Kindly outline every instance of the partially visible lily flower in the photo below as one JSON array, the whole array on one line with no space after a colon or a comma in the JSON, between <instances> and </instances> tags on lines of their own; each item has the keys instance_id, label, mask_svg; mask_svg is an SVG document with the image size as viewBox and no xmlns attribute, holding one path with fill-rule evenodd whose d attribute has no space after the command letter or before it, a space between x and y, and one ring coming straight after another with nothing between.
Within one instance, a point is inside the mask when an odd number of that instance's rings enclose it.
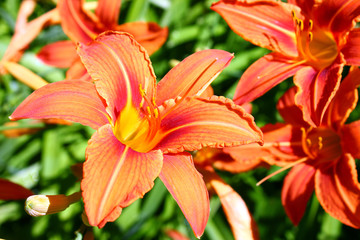
<instances>
[{"instance_id":1,"label":"partially visible lily flower","mask_svg":"<svg viewBox=\"0 0 360 240\"><path fill-rule=\"evenodd\" d=\"M87 148L81 185L86 212L90 225L102 227L109 221L114 221L120 214L122 209L141 197L152 188L154 179L159 176L176 201L198 237L202 236L209 214L209 203L207 190L201 175L195 169L191 154L184 152L198 150L206 146L218 148L229 146L236 146L255 142L262 143L262 133L255 124L252 116L228 99L215 96L204 98L198 97L214 79L229 63L234 55L220 50L207 50L198 52L188 57L175 67L157 84L153 70L146 50L129 34L109 31L99 35L90 45L79 45L78 52L93 81L71 80L49 84L35 91L11 114L11 119L31 118L35 119L50 118L59 118L79 122L97 130L90 140Z\"/></svg>"},{"instance_id":2,"label":"partially visible lily flower","mask_svg":"<svg viewBox=\"0 0 360 240\"><path fill-rule=\"evenodd\" d=\"M37 217L52 214L58 213L65 210L67 208L72 204L79 201L81 198L81 192L77 192L67 196L62 194L60 195L33 195L28 197L25 203L25 210L30 216Z\"/></svg>"},{"instance_id":3,"label":"partially visible lily flower","mask_svg":"<svg viewBox=\"0 0 360 240\"><path fill-rule=\"evenodd\" d=\"M8 62L17 62L21 58L22 54L28 46L38 35L46 26L57 24L61 21L57 10L55 9L52 10L35 19L28 22L28 18L31 14L35 7L36 1L32 0L28 0L26 1L22 1L20 7L18 15L15 26L14 34L9 45L4 54L1 60L0 65L0 74L4 74L7 73L7 69L3 67L3 63Z\"/></svg>"},{"instance_id":4,"label":"partially visible lily flower","mask_svg":"<svg viewBox=\"0 0 360 240\"><path fill-rule=\"evenodd\" d=\"M12 182L6 179L0 178L0 190L1 188L0 195L0 200L18 200L25 199L31 195L33 195L32 191L18 184Z\"/></svg>"},{"instance_id":5,"label":"partially visible lily flower","mask_svg":"<svg viewBox=\"0 0 360 240\"><path fill-rule=\"evenodd\" d=\"M70 40L56 42L48 45L41 49L37 56L45 63L60 68L69 68L67 75L68 79L80 78L86 76L86 71L77 54L75 46L78 42L86 44L91 42L99 34L107 30L113 30L126 32L131 34L147 51L150 55L160 48L166 40L168 32L167 28L161 28L158 24L151 22L134 22L118 25L118 21L120 12L121 0L99 0L97 7L94 13L84 8L84 0L59 0L57 7L61 20L61 24L64 31Z\"/></svg>"},{"instance_id":6,"label":"partially visible lily flower","mask_svg":"<svg viewBox=\"0 0 360 240\"><path fill-rule=\"evenodd\" d=\"M277 107L286 123L269 124L261 128L264 134L264 147L257 147L257 145L232 148L232 153L236 150L239 159L250 147L254 153L253 158L256 161L262 160L270 164L284 167L271 174L259 183L280 172L292 167L285 179L282 191L282 202L289 217L295 225L299 223L305 211L307 203L314 190L321 205L326 212L346 225L356 228L360 228L360 186L356 169L355 160L360 158L360 142L359 138L360 126L360 120L351 123L345 124L348 117L355 107L358 100L358 87L360 83L360 69L354 67L342 82L336 94L330 104L319 127L315 128L311 126L301 118L302 111L294 104L295 87L289 89L279 101Z\"/></svg>"},{"instance_id":7,"label":"partially visible lily flower","mask_svg":"<svg viewBox=\"0 0 360 240\"><path fill-rule=\"evenodd\" d=\"M322 122L326 110L339 87L344 65L360 65L360 33L359 28L354 28L360 14L360 1L330 1L324 0L316 1L290 0L286 3L274 0L262 0L246 1L223 0L213 4L211 8L222 16L237 34L256 45L269 49L273 52L261 58L250 66L241 77L235 93L234 100L237 104L241 104L252 101L266 92L284 80L294 75L294 82L297 87L295 98L295 104L302 109L304 120L314 127L319 126Z\"/></svg>"}]
</instances>

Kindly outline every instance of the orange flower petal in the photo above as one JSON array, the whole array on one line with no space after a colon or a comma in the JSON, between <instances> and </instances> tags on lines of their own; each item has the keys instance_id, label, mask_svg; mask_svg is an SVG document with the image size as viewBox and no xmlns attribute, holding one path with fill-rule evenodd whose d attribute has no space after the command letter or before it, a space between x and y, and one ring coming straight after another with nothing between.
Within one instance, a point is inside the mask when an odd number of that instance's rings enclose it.
<instances>
[{"instance_id":1,"label":"orange flower petal","mask_svg":"<svg viewBox=\"0 0 360 240\"><path fill-rule=\"evenodd\" d=\"M301 16L299 8L295 6L279 1L242 1L224 0L213 4L211 9L219 13L225 20L233 31L245 39L256 45L266 48L276 52L280 52L288 56L297 57L298 55L298 51L296 45L296 40L293 21L291 11L294 10L297 16Z\"/></svg>"},{"instance_id":2,"label":"orange flower petal","mask_svg":"<svg viewBox=\"0 0 360 240\"><path fill-rule=\"evenodd\" d=\"M320 1L318 0L288 0L288 3L296 5L301 8L301 11L307 15L311 14L311 10L312 10L315 4L315 1L318 2Z\"/></svg>"},{"instance_id":3,"label":"orange flower petal","mask_svg":"<svg viewBox=\"0 0 360 240\"><path fill-rule=\"evenodd\" d=\"M156 79L148 56L145 50L127 33L113 32L109 31L99 35L90 45L80 45L78 49L79 54L88 72L94 81L99 93L107 102L107 110L112 119L116 120L116 115L127 103L131 102L137 108L142 100L140 88L145 92L147 97L151 101L154 94ZM147 103L145 101L144 109Z\"/></svg>"},{"instance_id":4,"label":"orange flower petal","mask_svg":"<svg viewBox=\"0 0 360 240\"><path fill-rule=\"evenodd\" d=\"M316 170L313 166L303 163L294 166L287 175L284 180L281 197L283 205L287 214L294 225L298 225L305 212L308 201L312 194L314 190L314 178Z\"/></svg>"},{"instance_id":5,"label":"orange flower petal","mask_svg":"<svg viewBox=\"0 0 360 240\"><path fill-rule=\"evenodd\" d=\"M337 92L334 98L330 104L325 116L324 122L326 122L330 125L335 129L339 129L342 125L343 126L350 114L355 108L357 104L358 100L358 91L357 89L360 84L360 69L357 67L353 67L350 71L348 75L343 79Z\"/></svg>"},{"instance_id":6,"label":"orange flower petal","mask_svg":"<svg viewBox=\"0 0 360 240\"><path fill-rule=\"evenodd\" d=\"M297 93L295 97L295 101L296 105L302 109L303 115L304 120L311 125L315 127L320 125L324 116L326 110L334 96L339 87L341 78L341 73L343 69L344 64L344 60L340 56L333 64L326 68L320 71L315 70L311 67L306 67L300 70L296 73L294 78L294 82L298 89Z\"/></svg>"},{"instance_id":7,"label":"orange flower petal","mask_svg":"<svg viewBox=\"0 0 360 240\"><path fill-rule=\"evenodd\" d=\"M169 229L170 230L165 230L165 234L172 240L190 240L190 239L181 233L175 230Z\"/></svg>"},{"instance_id":8,"label":"orange flower petal","mask_svg":"<svg viewBox=\"0 0 360 240\"><path fill-rule=\"evenodd\" d=\"M305 127L309 125L303 120L303 116L302 112L299 107L295 105L295 101L296 87L292 87L287 91L285 93L279 100L277 104L277 109L284 120L285 122L296 126L300 126Z\"/></svg>"},{"instance_id":9,"label":"orange flower petal","mask_svg":"<svg viewBox=\"0 0 360 240\"><path fill-rule=\"evenodd\" d=\"M27 68L26 68L21 65L14 62L3 62L3 65L8 72L16 78L16 79L25 84L31 88L35 90L48 84L48 82L43 79L39 76Z\"/></svg>"},{"instance_id":10,"label":"orange flower petal","mask_svg":"<svg viewBox=\"0 0 360 240\"><path fill-rule=\"evenodd\" d=\"M360 2L356 0L339 0L335 1L321 1L319 5L313 9L313 14L318 22L319 26L330 29L334 34L338 33L342 33L350 30L356 24L353 21L356 17L360 15Z\"/></svg>"},{"instance_id":11,"label":"orange flower petal","mask_svg":"<svg viewBox=\"0 0 360 240\"><path fill-rule=\"evenodd\" d=\"M359 159L360 159L360 140L359 136L360 128L360 120L344 125L341 129L341 140L343 144L342 145L345 152L351 153L354 158Z\"/></svg>"},{"instance_id":12,"label":"orange flower petal","mask_svg":"<svg viewBox=\"0 0 360 240\"><path fill-rule=\"evenodd\" d=\"M10 117L13 120L28 118L35 119L39 119L58 118L78 122L84 125L87 125L95 129L107 123L108 123L107 115L102 100L98 95L93 84L89 82L77 80L68 80L49 84L35 91L20 104Z\"/></svg>"},{"instance_id":13,"label":"orange flower petal","mask_svg":"<svg viewBox=\"0 0 360 240\"><path fill-rule=\"evenodd\" d=\"M360 64L360 53L359 55L360 49L360 29L358 28L356 28L349 32L349 34L347 38L347 42L343 49L341 51L344 55L345 60L347 65L354 65L359 66Z\"/></svg>"},{"instance_id":14,"label":"orange flower petal","mask_svg":"<svg viewBox=\"0 0 360 240\"><path fill-rule=\"evenodd\" d=\"M289 124L276 123L275 125L269 124L261 128L263 132L264 136L264 146L260 146L256 144L250 144L248 145L230 148L224 148L224 152L230 154L232 158L239 162L249 164L255 164L262 160L270 164L275 164L281 166L285 166L290 163L300 158L306 156L302 149L301 142L301 132L300 127L296 127Z\"/></svg>"},{"instance_id":15,"label":"orange flower petal","mask_svg":"<svg viewBox=\"0 0 360 240\"><path fill-rule=\"evenodd\" d=\"M139 153L122 144L114 135L110 123L100 128L92 137L86 150L86 160L84 164L84 177L81 183L81 187L87 216L91 225L101 227L108 221L114 221L114 211L119 214L119 209L127 206L137 199L140 198L153 187L153 182L159 174L162 167L163 154L159 150L146 153Z\"/></svg>"},{"instance_id":16,"label":"orange flower petal","mask_svg":"<svg viewBox=\"0 0 360 240\"><path fill-rule=\"evenodd\" d=\"M87 81L93 81L87 71L85 67L80 58L77 58L72 64L66 73L66 79L70 80L73 79L77 79Z\"/></svg>"},{"instance_id":17,"label":"orange flower petal","mask_svg":"<svg viewBox=\"0 0 360 240\"><path fill-rule=\"evenodd\" d=\"M205 146L214 147L236 146L255 142L262 143L262 134L260 130L256 125L252 116L248 114L240 107L236 105L228 98L214 96L208 99L196 98L198 97L165 102L164 109L160 113L162 116L160 135L163 138L157 147L161 149L165 152L173 152L171 153L181 152L185 150L189 151L198 150ZM175 102L184 100L176 106Z\"/></svg>"},{"instance_id":18,"label":"orange flower petal","mask_svg":"<svg viewBox=\"0 0 360 240\"><path fill-rule=\"evenodd\" d=\"M111 29L113 25L117 25L120 12L121 2L121 0L99 0L98 3L95 13L99 18L100 22L109 29Z\"/></svg>"},{"instance_id":19,"label":"orange flower petal","mask_svg":"<svg viewBox=\"0 0 360 240\"><path fill-rule=\"evenodd\" d=\"M43 61L44 63L55 67L62 68L67 68L71 66L74 61L74 60L78 58L75 47L74 43L71 41L66 41L60 41L50 44L49 44L44 47L38 52L37 57Z\"/></svg>"},{"instance_id":20,"label":"orange flower petal","mask_svg":"<svg viewBox=\"0 0 360 240\"><path fill-rule=\"evenodd\" d=\"M15 32L23 31L25 29L28 22L28 19L33 12L35 8L36 4L36 0L26 0L28 1L23 1L21 2L18 14L15 25Z\"/></svg>"},{"instance_id":21,"label":"orange flower petal","mask_svg":"<svg viewBox=\"0 0 360 240\"><path fill-rule=\"evenodd\" d=\"M157 97L156 101L159 106L166 100L175 98L179 96L181 97L197 95L201 95L216 77L230 62L233 57L233 55L225 51L211 49L213 50L206 50L197 52L186 58L169 71L163 79L157 84Z\"/></svg>"},{"instance_id":22,"label":"orange flower petal","mask_svg":"<svg viewBox=\"0 0 360 240\"><path fill-rule=\"evenodd\" d=\"M345 154L338 160L336 164L326 168L321 168L316 172L315 179L315 191L320 203L326 212L343 223L355 228L360 228L360 185L358 181L357 170L356 171L355 161L350 154Z\"/></svg>"},{"instance_id":23,"label":"orange flower petal","mask_svg":"<svg viewBox=\"0 0 360 240\"><path fill-rule=\"evenodd\" d=\"M193 230L196 237L200 237L203 233L208 219L210 210L208 192L201 174L198 173L193 164L191 155L188 153L181 153L177 154L164 154L163 166L159 177L163 182L178 204Z\"/></svg>"},{"instance_id":24,"label":"orange flower petal","mask_svg":"<svg viewBox=\"0 0 360 240\"><path fill-rule=\"evenodd\" d=\"M245 71L240 80L236 89L234 96L234 103L241 105L250 102L261 96L269 90L281 82L289 77L293 76L297 71L303 67L303 66L295 62L295 63L289 59L281 55L273 53L271 53L261 58L254 63Z\"/></svg>"},{"instance_id":25,"label":"orange flower petal","mask_svg":"<svg viewBox=\"0 0 360 240\"><path fill-rule=\"evenodd\" d=\"M209 178L211 186L219 197L228 221L230 225L235 239L242 240L248 240L259 239L258 232L256 224L251 215L245 203L239 194L232 189L230 185L226 184L215 172L213 173L208 172L207 178Z\"/></svg>"},{"instance_id":26,"label":"orange flower petal","mask_svg":"<svg viewBox=\"0 0 360 240\"><path fill-rule=\"evenodd\" d=\"M88 43L97 36L98 33L102 32L97 29L95 19L91 16L90 12L84 10L83 7L84 0L59 0L57 6L61 19L61 25L66 35L74 42Z\"/></svg>"},{"instance_id":27,"label":"orange flower petal","mask_svg":"<svg viewBox=\"0 0 360 240\"><path fill-rule=\"evenodd\" d=\"M55 24L59 22L59 15L57 9L54 9L29 22L24 29L17 31L13 36L10 43L3 56L2 61L16 61L20 58L21 52L25 50L32 41L36 38L43 28L51 24Z\"/></svg>"},{"instance_id":28,"label":"orange flower petal","mask_svg":"<svg viewBox=\"0 0 360 240\"><path fill-rule=\"evenodd\" d=\"M14 183L5 179L1 179L0 177L0 190L1 188L0 195L0 199L3 200L18 200L25 199L30 196L33 195L33 192L28 189L27 189L20 185Z\"/></svg>"},{"instance_id":29,"label":"orange flower petal","mask_svg":"<svg viewBox=\"0 0 360 240\"><path fill-rule=\"evenodd\" d=\"M114 30L126 32L131 34L135 39L137 41L146 49L149 55L153 54L156 51L164 44L167 38L168 34L168 30L166 27L162 28L162 27L155 23L149 22L130 22L132 23L127 23L117 26Z\"/></svg>"}]
</instances>

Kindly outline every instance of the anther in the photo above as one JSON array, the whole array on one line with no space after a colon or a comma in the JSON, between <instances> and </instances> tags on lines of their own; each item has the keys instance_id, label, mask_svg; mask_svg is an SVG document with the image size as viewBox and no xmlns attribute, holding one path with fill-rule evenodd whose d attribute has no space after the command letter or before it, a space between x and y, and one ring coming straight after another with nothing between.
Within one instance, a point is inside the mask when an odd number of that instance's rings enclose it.
<instances>
[{"instance_id":1,"label":"anther","mask_svg":"<svg viewBox=\"0 0 360 240\"><path fill-rule=\"evenodd\" d=\"M291 12L292 18L296 18L295 11L293 9Z\"/></svg>"},{"instance_id":2,"label":"anther","mask_svg":"<svg viewBox=\"0 0 360 240\"><path fill-rule=\"evenodd\" d=\"M310 139L306 139L306 142L309 147L311 144L311 140Z\"/></svg>"},{"instance_id":3,"label":"anther","mask_svg":"<svg viewBox=\"0 0 360 240\"><path fill-rule=\"evenodd\" d=\"M158 118L159 114L157 107L155 110L154 108L154 114L155 118Z\"/></svg>"},{"instance_id":4,"label":"anther","mask_svg":"<svg viewBox=\"0 0 360 240\"><path fill-rule=\"evenodd\" d=\"M301 31L303 31L304 27L303 21L299 19L298 21L298 25L299 25Z\"/></svg>"},{"instance_id":5,"label":"anther","mask_svg":"<svg viewBox=\"0 0 360 240\"><path fill-rule=\"evenodd\" d=\"M312 32L309 32L308 34L308 38L310 42L313 40L313 36Z\"/></svg>"},{"instance_id":6,"label":"anther","mask_svg":"<svg viewBox=\"0 0 360 240\"><path fill-rule=\"evenodd\" d=\"M150 116L151 114L151 110L149 106L148 105L146 109L148 113Z\"/></svg>"},{"instance_id":7,"label":"anther","mask_svg":"<svg viewBox=\"0 0 360 240\"><path fill-rule=\"evenodd\" d=\"M322 139L323 141L322 137L318 137L318 143L319 147L318 147L320 151L323 147Z\"/></svg>"},{"instance_id":8,"label":"anther","mask_svg":"<svg viewBox=\"0 0 360 240\"><path fill-rule=\"evenodd\" d=\"M310 18L309 23L309 30L310 32L313 28L313 22Z\"/></svg>"},{"instance_id":9,"label":"anther","mask_svg":"<svg viewBox=\"0 0 360 240\"><path fill-rule=\"evenodd\" d=\"M144 103L144 99L143 97L139 105L139 108L142 108Z\"/></svg>"},{"instance_id":10,"label":"anther","mask_svg":"<svg viewBox=\"0 0 360 240\"><path fill-rule=\"evenodd\" d=\"M152 102L154 106L156 106L155 97L152 97Z\"/></svg>"}]
</instances>

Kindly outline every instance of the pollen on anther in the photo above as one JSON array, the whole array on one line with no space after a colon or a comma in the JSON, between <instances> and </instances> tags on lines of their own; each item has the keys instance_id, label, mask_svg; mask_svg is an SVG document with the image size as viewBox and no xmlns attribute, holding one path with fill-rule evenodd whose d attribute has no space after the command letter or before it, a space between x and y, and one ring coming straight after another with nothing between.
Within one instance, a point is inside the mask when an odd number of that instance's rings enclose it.
<instances>
[{"instance_id":1,"label":"pollen on anther","mask_svg":"<svg viewBox=\"0 0 360 240\"><path fill-rule=\"evenodd\" d=\"M298 21L298 25L299 25L301 31L303 31L304 27L304 25L303 21L299 19Z\"/></svg>"},{"instance_id":2,"label":"pollen on anther","mask_svg":"<svg viewBox=\"0 0 360 240\"><path fill-rule=\"evenodd\" d=\"M157 107L155 110L154 108L154 114L155 118L158 118L159 114Z\"/></svg>"},{"instance_id":3,"label":"pollen on anther","mask_svg":"<svg viewBox=\"0 0 360 240\"><path fill-rule=\"evenodd\" d=\"M293 18L295 18L296 17L295 12L293 9L291 12Z\"/></svg>"},{"instance_id":4,"label":"pollen on anther","mask_svg":"<svg viewBox=\"0 0 360 240\"><path fill-rule=\"evenodd\" d=\"M309 23L309 30L310 32L313 28L313 22L310 18Z\"/></svg>"},{"instance_id":5,"label":"pollen on anther","mask_svg":"<svg viewBox=\"0 0 360 240\"><path fill-rule=\"evenodd\" d=\"M151 114L151 110L149 106L148 105L146 109L148 113L150 116Z\"/></svg>"},{"instance_id":6,"label":"pollen on anther","mask_svg":"<svg viewBox=\"0 0 360 240\"><path fill-rule=\"evenodd\" d=\"M311 144L311 140L310 139L306 139L306 143L308 144L309 147Z\"/></svg>"},{"instance_id":7,"label":"pollen on anther","mask_svg":"<svg viewBox=\"0 0 360 240\"><path fill-rule=\"evenodd\" d=\"M310 33L309 31L308 36L309 41L312 41L313 39L313 35L311 31Z\"/></svg>"},{"instance_id":8,"label":"pollen on anther","mask_svg":"<svg viewBox=\"0 0 360 240\"><path fill-rule=\"evenodd\" d=\"M319 149L320 151L323 147L322 139L323 141L322 137L318 137L318 141Z\"/></svg>"}]
</instances>

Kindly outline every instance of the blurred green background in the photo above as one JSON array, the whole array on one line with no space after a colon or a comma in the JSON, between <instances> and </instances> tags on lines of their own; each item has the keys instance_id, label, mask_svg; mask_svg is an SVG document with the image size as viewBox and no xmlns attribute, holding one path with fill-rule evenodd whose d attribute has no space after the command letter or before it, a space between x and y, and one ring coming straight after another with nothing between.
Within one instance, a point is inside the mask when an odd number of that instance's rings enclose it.
<instances>
[{"instance_id":1,"label":"blurred green background","mask_svg":"<svg viewBox=\"0 0 360 240\"><path fill-rule=\"evenodd\" d=\"M126 0L122 3L120 23L142 20L153 21L169 28L169 38L161 49L151 56L152 63L159 81L171 67L173 60L181 60L198 50L213 48L226 50L235 54L235 58L212 84L216 95L222 95L232 98L237 83L244 70L254 61L268 52L245 41L231 31L223 19L209 8L213 1L181 0ZM70 170L70 166L84 161L85 149L93 130L78 124L67 126L47 126L40 124L44 129L34 134L9 139L0 133L0 177L9 179L31 189L38 194L70 194L80 189L80 184ZM325 240L338 239L360 239L359 231L346 226L324 213L315 196L310 200L304 217L298 227L293 226L285 213L280 200L282 181L286 172L277 175L258 187L255 184L277 168L257 169L253 171L234 175L224 172L218 172L245 200L258 226L261 239L321 239ZM174 200L160 181L156 181L155 186L143 199L138 200L128 207L114 223L109 223L101 230L94 228L95 239L169 239L164 232L167 228L180 231L191 239L195 239L192 231ZM66 210L58 214L35 218L28 216L23 209L24 201L0 202L0 238L9 239L82 239L79 229L82 223L80 216L84 208L81 202L75 203ZM32 43L19 62L50 82L64 80L65 70L46 66L36 59L35 55L40 48L48 43L67 38L59 25L46 28ZM8 129L4 124L9 121L8 117L17 106L33 91L9 75L0 76L0 130ZM274 106L285 90L292 86L292 81L285 81L254 102L253 113L258 126L282 121ZM202 239L221 240L233 239L231 231L221 207L220 199L214 195L211 199L211 214ZM21 0L0 0L0 58L7 47L14 30L15 21ZM57 5L51 0L39 0L34 13L30 19L36 18ZM31 121L23 120L22 126L37 127ZM358 109L352 115L351 119L358 119L360 114Z\"/></svg>"}]
</instances>

